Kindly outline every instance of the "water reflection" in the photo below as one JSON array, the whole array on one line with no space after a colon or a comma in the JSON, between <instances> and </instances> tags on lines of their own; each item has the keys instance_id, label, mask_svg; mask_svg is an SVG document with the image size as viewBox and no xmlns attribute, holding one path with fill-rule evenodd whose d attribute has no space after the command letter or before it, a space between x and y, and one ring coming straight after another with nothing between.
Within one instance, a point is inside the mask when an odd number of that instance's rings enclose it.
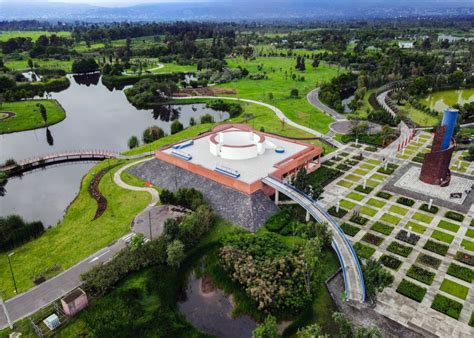
<instances>
[{"instance_id":1,"label":"water reflection","mask_svg":"<svg viewBox=\"0 0 474 338\"><path fill-rule=\"evenodd\" d=\"M68 89L61 92L48 94L62 105L66 112L66 120L47 128L8 134L0 135L0 163L11 158L18 160L66 150L82 150L99 149L117 151L127 150L127 142L130 136L135 135L140 138L145 128L156 124L169 134L172 121L178 118L185 128L189 126L191 117L197 122L205 114L211 114L216 122L229 118L228 113L214 111L203 104L187 105L168 105L159 107L153 110L149 109L141 110L134 107L128 102L123 91L117 90L110 91L101 83L99 74L87 74L86 76L68 75L71 83ZM15 214L22 215L27 221L40 220L47 226L56 224L62 217L63 213L78 191L82 178L93 164L73 164L33 172L21 178L10 179L6 186L0 187L0 216Z\"/></svg>"}]
</instances>

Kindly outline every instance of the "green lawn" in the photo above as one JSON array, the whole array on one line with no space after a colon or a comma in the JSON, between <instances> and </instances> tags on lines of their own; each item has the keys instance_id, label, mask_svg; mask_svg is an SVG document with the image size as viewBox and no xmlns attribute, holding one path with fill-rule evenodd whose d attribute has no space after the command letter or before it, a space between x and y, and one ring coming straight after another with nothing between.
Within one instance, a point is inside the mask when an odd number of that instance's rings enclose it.
<instances>
[{"instance_id":1,"label":"green lawn","mask_svg":"<svg viewBox=\"0 0 474 338\"><path fill-rule=\"evenodd\" d=\"M369 171L368 170L360 169L355 169L354 172L355 173L362 176L366 175Z\"/></svg>"},{"instance_id":2,"label":"green lawn","mask_svg":"<svg viewBox=\"0 0 474 338\"><path fill-rule=\"evenodd\" d=\"M261 73L265 72L269 79L261 80L253 80L246 78L238 81L217 85L219 87L235 89L238 97L253 99L265 102L273 105L282 110L289 119L296 122L326 134L329 130L329 126L334 120L311 105L309 103L306 98L306 94L317 86L318 83L327 82L337 75L338 71L336 67L330 66L322 62L317 69L313 69L311 65L307 63L307 70L303 72L294 71L295 63L295 58L278 57L266 58L258 57L253 60L246 60L240 57L233 59L227 59L228 65L232 68L236 68L240 66L247 69L252 73ZM291 76L292 73L305 77L305 81L301 81L293 80ZM291 89L296 89L300 92L298 98L291 98L290 93ZM272 93L273 99L269 100L268 93ZM256 68L262 65L264 66L260 71Z\"/></svg>"},{"instance_id":3,"label":"green lawn","mask_svg":"<svg viewBox=\"0 0 474 338\"><path fill-rule=\"evenodd\" d=\"M444 220L441 220L438 225L438 227L455 233L459 230L460 226L460 225L455 224Z\"/></svg>"},{"instance_id":4,"label":"green lawn","mask_svg":"<svg viewBox=\"0 0 474 338\"><path fill-rule=\"evenodd\" d=\"M386 178L387 177L383 175L378 173L374 173L376 174L373 174L370 178L375 180L384 181Z\"/></svg>"},{"instance_id":5,"label":"green lawn","mask_svg":"<svg viewBox=\"0 0 474 338\"><path fill-rule=\"evenodd\" d=\"M375 165L370 164L366 163L362 163L360 167L366 169L370 171L371 170L375 168Z\"/></svg>"},{"instance_id":6,"label":"green lawn","mask_svg":"<svg viewBox=\"0 0 474 338\"><path fill-rule=\"evenodd\" d=\"M462 285L452 281L448 279L444 279L440 287L440 291L441 290L452 295L461 299L466 299L467 295L470 289Z\"/></svg>"},{"instance_id":7,"label":"green lawn","mask_svg":"<svg viewBox=\"0 0 474 338\"><path fill-rule=\"evenodd\" d=\"M367 201L367 204L371 206L378 207L376 208L381 208L387 204L383 201L373 198L371 198L371 199Z\"/></svg>"},{"instance_id":8,"label":"green lawn","mask_svg":"<svg viewBox=\"0 0 474 338\"><path fill-rule=\"evenodd\" d=\"M340 202L340 206L345 209L348 209L349 210L355 207L356 205L357 207L357 204L346 200L341 200Z\"/></svg>"},{"instance_id":9,"label":"green lawn","mask_svg":"<svg viewBox=\"0 0 474 338\"><path fill-rule=\"evenodd\" d=\"M410 229L408 228L411 227L411 231L413 231L417 233L422 234L426 231L426 227L417 223L416 223L409 221L405 226L406 229Z\"/></svg>"},{"instance_id":10,"label":"green lawn","mask_svg":"<svg viewBox=\"0 0 474 338\"><path fill-rule=\"evenodd\" d=\"M28 37L32 39L32 41L36 41L41 35L51 36L49 35L55 34L62 37L70 37L72 33L65 31L54 32L40 31L1 31L0 34L0 41L5 41L12 38L17 38L19 37L28 38Z\"/></svg>"},{"instance_id":11,"label":"green lawn","mask_svg":"<svg viewBox=\"0 0 474 338\"><path fill-rule=\"evenodd\" d=\"M391 224L396 225L400 222L401 219L395 216L386 213L379 219L382 221L387 222Z\"/></svg>"},{"instance_id":12,"label":"green lawn","mask_svg":"<svg viewBox=\"0 0 474 338\"><path fill-rule=\"evenodd\" d=\"M359 210L361 214L364 214L373 217L379 211L366 206L362 206Z\"/></svg>"},{"instance_id":13,"label":"green lawn","mask_svg":"<svg viewBox=\"0 0 474 338\"><path fill-rule=\"evenodd\" d=\"M389 212L392 212L403 216L406 215L409 210L410 209L403 208L397 205L393 205L389 208Z\"/></svg>"},{"instance_id":14,"label":"green lawn","mask_svg":"<svg viewBox=\"0 0 474 338\"><path fill-rule=\"evenodd\" d=\"M358 182L361 178L362 177L355 175L351 174L344 176L344 179L354 182Z\"/></svg>"},{"instance_id":15,"label":"green lawn","mask_svg":"<svg viewBox=\"0 0 474 338\"><path fill-rule=\"evenodd\" d=\"M468 229L465 235L468 237L473 238L474 238L474 229Z\"/></svg>"},{"instance_id":16,"label":"green lawn","mask_svg":"<svg viewBox=\"0 0 474 338\"><path fill-rule=\"evenodd\" d=\"M96 164L82 181L80 192L68 209L62 221L56 226L46 231L42 236L15 249L15 254L12 259L17 285L20 292L25 291L33 286L32 280L34 276L58 264L62 271L77 263L82 259L101 249L128 232L130 224L136 214L142 211L150 201L150 194L142 192L134 192L122 189L107 179L101 180L99 188L108 201L109 207L100 218L93 220L97 205L95 200L91 198L87 190L94 173L107 166L107 161ZM0 280L7 297L13 296L13 288L7 259L0 259ZM123 161L110 160L110 164L121 163L127 163ZM117 166L113 171L119 170Z\"/></svg>"},{"instance_id":17,"label":"green lawn","mask_svg":"<svg viewBox=\"0 0 474 338\"><path fill-rule=\"evenodd\" d=\"M465 248L465 249L470 251L474 251L474 242L473 242L465 239L461 242L461 246Z\"/></svg>"},{"instance_id":18,"label":"green lawn","mask_svg":"<svg viewBox=\"0 0 474 338\"><path fill-rule=\"evenodd\" d=\"M352 183L348 181L342 180L341 180L335 184L338 184L336 185L342 186L348 188L352 187L353 183Z\"/></svg>"},{"instance_id":19,"label":"green lawn","mask_svg":"<svg viewBox=\"0 0 474 338\"><path fill-rule=\"evenodd\" d=\"M454 239L454 236L438 230L434 230L431 237L438 240L446 243L451 244Z\"/></svg>"},{"instance_id":20,"label":"green lawn","mask_svg":"<svg viewBox=\"0 0 474 338\"><path fill-rule=\"evenodd\" d=\"M429 224L432 221L433 217L417 212L412 217L413 220L417 220L418 221Z\"/></svg>"},{"instance_id":21,"label":"green lawn","mask_svg":"<svg viewBox=\"0 0 474 338\"><path fill-rule=\"evenodd\" d=\"M0 121L0 134L40 128L58 123L66 117L66 113L59 103L55 100L33 100L29 101L7 102L0 105L0 111L13 112L15 116ZM45 123L36 104L42 103L47 111L47 122Z\"/></svg>"},{"instance_id":22,"label":"green lawn","mask_svg":"<svg viewBox=\"0 0 474 338\"><path fill-rule=\"evenodd\" d=\"M34 58L33 60L35 68L61 69L67 72L71 72L71 69L73 60L66 60L46 59L42 59ZM9 69L17 71L29 70L28 62L29 58L25 57L24 59L20 60L8 60L4 63Z\"/></svg>"},{"instance_id":23,"label":"green lawn","mask_svg":"<svg viewBox=\"0 0 474 338\"><path fill-rule=\"evenodd\" d=\"M346 197L352 199L352 200L361 201L365 196L361 194L354 192L349 193Z\"/></svg>"}]
</instances>

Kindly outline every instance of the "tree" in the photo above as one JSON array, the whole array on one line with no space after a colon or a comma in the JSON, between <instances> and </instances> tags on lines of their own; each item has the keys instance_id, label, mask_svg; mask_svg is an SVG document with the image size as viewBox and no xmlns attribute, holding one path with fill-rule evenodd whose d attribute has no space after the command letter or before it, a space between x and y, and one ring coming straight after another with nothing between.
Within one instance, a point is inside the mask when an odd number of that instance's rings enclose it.
<instances>
[{"instance_id":1,"label":"tree","mask_svg":"<svg viewBox=\"0 0 474 338\"><path fill-rule=\"evenodd\" d=\"M40 103L38 104L37 104L40 113L45 124L47 121L47 111L44 105Z\"/></svg>"},{"instance_id":2,"label":"tree","mask_svg":"<svg viewBox=\"0 0 474 338\"><path fill-rule=\"evenodd\" d=\"M131 251L135 251L139 249L144 243L144 235L141 233L135 233L132 237L130 243L130 249Z\"/></svg>"},{"instance_id":3,"label":"tree","mask_svg":"<svg viewBox=\"0 0 474 338\"><path fill-rule=\"evenodd\" d=\"M290 93L290 97L295 98L297 98L299 96L299 92L298 89L294 89L296 88L292 89L291 89Z\"/></svg>"},{"instance_id":4,"label":"tree","mask_svg":"<svg viewBox=\"0 0 474 338\"><path fill-rule=\"evenodd\" d=\"M348 338L352 336L352 333L353 329L352 324L343 313L339 312L334 312L332 316L334 322L338 325L340 337L346 337Z\"/></svg>"},{"instance_id":5,"label":"tree","mask_svg":"<svg viewBox=\"0 0 474 338\"><path fill-rule=\"evenodd\" d=\"M171 133L172 135L177 133L183 130L183 126L181 122L180 124L180 121L176 119L176 121L175 119L171 125Z\"/></svg>"},{"instance_id":6,"label":"tree","mask_svg":"<svg viewBox=\"0 0 474 338\"><path fill-rule=\"evenodd\" d=\"M383 336L379 329L376 327L365 327L363 326L358 328L355 334L355 338L383 338Z\"/></svg>"},{"instance_id":7,"label":"tree","mask_svg":"<svg viewBox=\"0 0 474 338\"><path fill-rule=\"evenodd\" d=\"M269 92L268 94L268 98L271 102L272 100L273 102L274 96L272 92Z\"/></svg>"},{"instance_id":8,"label":"tree","mask_svg":"<svg viewBox=\"0 0 474 338\"><path fill-rule=\"evenodd\" d=\"M316 267L320 257L321 251L321 241L317 238L313 238L306 241L303 246L302 249L303 263L304 261L303 270L306 292L311 296L312 289L316 279L315 277L316 273Z\"/></svg>"},{"instance_id":9,"label":"tree","mask_svg":"<svg viewBox=\"0 0 474 338\"><path fill-rule=\"evenodd\" d=\"M75 73L85 73L94 72L98 70L99 70L99 66L95 60L94 58L80 58L82 59L77 59L73 61L72 66L72 72Z\"/></svg>"},{"instance_id":10,"label":"tree","mask_svg":"<svg viewBox=\"0 0 474 338\"><path fill-rule=\"evenodd\" d=\"M312 63L312 67L315 69L319 66L320 62L321 61L317 58L314 58Z\"/></svg>"},{"instance_id":11,"label":"tree","mask_svg":"<svg viewBox=\"0 0 474 338\"><path fill-rule=\"evenodd\" d=\"M312 324L299 329L298 330L296 334L296 338L328 338L329 336L323 333L322 329L321 328L318 324Z\"/></svg>"},{"instance_id":12,"label":"tree","mask_svg":"<svg viewBox=\"0 0 474 338\"><path fill-rule=\"evenodd\" d=\"M167 252L167 264L173 267L179 267L185 257L184 244L179 240L175 240L169 244L168 243Z\"/></svg>"},{"instance_id":13,"label":"tree","mask_svg":"<svg viewBox=\"0 0 474 338\"><path fill-rule=\"evenodd\" d=\"M278 331L276 319L274 316L270 315L265 318L265 319L263 323L259 324L253 332L252 334L252 338L276 338L278 335Z\"/></svg>"},{"instance_id":14,"label":"tree","mask_svg":"<svg viewBox=\"0 0 474 338\"><path fill-rule=\"evenodd\" d=\"M176 219L170 218L164 221L163 235L167 238L168 241L172 241L179 238L180 234L180 230L178 221Z\"/></svg>"},{"instance_id":15,"label":"tree","mask_svg":"<svg viewBox=\"0 0 474 338\"><path fill-rule=\"evenodd\" d=\"M30 57L30 59L28 59L28 66L31 70L34 66L33 61Z\"/></svg>"},{"instance_id":16,"label":"tree","mask_svg":"<svg viewBox=\"0 0 474 338\"><path fill-rule=\"evenodd\" d=\"M363 121L363 122L355 120L354 119L351 123L351 130L350 132L351 134L356 136L356 138L361 135L366 135L369 127L367 122Z\"/></svg>"},{"instance_id":17,"label":"tree","mask_svg":"<svg viewBox=\"0 0 474 338\"><path fill-rule=\"evenodd\" d=\"M189 123L190 126L192 126L196 125L196 121L195 121L194 117L191 117Z\"/></svg>"},{"instance_id":18,"label":"tree","mask_svg":"<svg viewBox=\"0 0 474 338\"><path fill-rule=\"evenodd\" d=\"M382 133L382 146L386 146L385 145L386 140L390 140L396 135L396 131L390 127L391 126L385 124L385 125L382 126L381 135Z\"/></svg>"},{"instance_id":19,"label":"tree","mask_svg":"<svg viewBox=\"0 0 474 338\"><path fill-rule=\"evenodd\" d=\"M139 141L137 137L133 135L133 136L130 137L128 141L128 145L129 149L131 149L135 148L139 146Z\"/></svg>"},{"instance_id":20,"label":"tree","mask_svg":"<svg viewBox=\"0 0 474 338\"><path fill-rule=\"evenodd\" d=\"M366 292L367 297L372 301L376 301L377 293L382 292L384 288L389 286L393 283L394 277L386 270L382 266L381 262L373 259L368 259L362 268L365 282Z\"/></svg>"},{"instance_id":21,"label":"tree","mask_svg":"<svg viewBox=\"0 0 474 338\"><path fill-rule=\"evenodd\" d=\"M165 136L164 132L160 127L156 126L151 126L144 130L143 135L143 142L147 144L155 141Z\"/></svg>"}]
</instances>

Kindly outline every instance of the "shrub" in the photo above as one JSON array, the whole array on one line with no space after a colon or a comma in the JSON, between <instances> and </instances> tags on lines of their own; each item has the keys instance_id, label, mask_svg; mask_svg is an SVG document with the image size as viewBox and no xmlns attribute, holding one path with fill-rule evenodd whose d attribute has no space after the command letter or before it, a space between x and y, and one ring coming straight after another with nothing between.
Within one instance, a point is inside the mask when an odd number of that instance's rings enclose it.
<instances>
[{"instance_id":1,"label":"shrub","mask_svg":"<svg viewBox=\"0 0 474 338\"><path fill-rule=\"evenodd\" d=\"M265 228L270 231L278 233L285 225L291 221L291 216L287 209L284 209L276 213L269 218L268 219L265 224Z\"/></svg>"},{"instance_id":2,"label":"shrub","mask_svg":"<svg viewBox=\"0 0 474 338\"><path fill-rule=\"evenodd\" d=\"M229 113L230 118L234 118L240 115L243 111L243 109L241 105L237 103L227 103L220 99L216 100L214 100L208 103L207 102L207 107L219 111L225 111Z\"/></svg>"},{"instance_id":3,"label":"shrub","mask_svg":"<svg viewBox=\"0 0 474 338\"><path fill-rule=\"evenodd\" d=\"M397 234L396 238L412 245L416 245L418 241L420 238L420 236L413 233L410 233L410 236L406 230L402 230Z\"/></svg>"},{"instance_id":4,"label":"shrub","mask_svg":"<svg viewBox=\"0 0 474 338\"><path fill-rule=\"evenodd\" d=\"M381 263L385 266L394 270L396 270L401 266L402 262L398 259L392 256L388 255L382 255L380 259Z\"/></svg>"},{"instance_id":5,"label":"shrub","mask_svg":"<svg viewBox=\"0 0 474 338\"><path fill-rule=\"evenodd\" d=\"M200 118L201 124L210 123L214 123L214 119L212 115L208 114L204 114L206 115L201 116L201 120Z\"/></svg>"},{"instance_id":6,"label":"shrub","mask_svg":"<svg viewBox=\"0 0 474 338\"><path fill-rule=\"evenodd\" d=\"M408 257L412 251L413 250L412 247L409 247L401 244L395 241L394 241L390 243L390 244L387 248L387 250L391 252L399 255L404 257Z\"/></svg>"},{"instance_id":7,"label":"shrub","mask_svg":"<svg viewBox=\"0 0 474 338\"><path fill-rule=\"evenodd\" d=\"M386 192L380 191L375 195L382 198L388 200L392 197L392 195Z\"/></svg>"},{"instance_id":8,"label":"shrub","mask_svg":"<svg viewBox=\"0 0 474 338\"><path fill-rule=\"evenodd\" d=\"M350 221L360 225L365 225L368 221L368 219L359 215L353 215L350 219Z\"/></svg>"},{"instance_id":9,"label":"shrub","mask_svg":"<svg viewBox=\"0 0 474 338\"><path fill-rule=\"evenodd\" d=\"M175 119L171 125L171 129L170 130L172 135L177 133L183 130L184 129L183 125L180 121L176 119L176 121Z\"/></svg>"},{"instance_id":10,"label":"shrub","mask_svg":"<svg viewBox=\"0 0 474 338\"><path fill-rule=\"evenodd\" d=\"M400 197L397 199L397 203L408 206L412 207L415 203L415 201L411 199L404 197Z\"/></svg>"},{"instance_id":11,"label":"shrub","mask_svg":"<svg viewBox=\"0 0 474 338\"><path fill-rule=\"evenodd\" d=\"M474 256L464 252L458 251L456 254L455 259L461 262L471 266L474 266Z\"/></svg>"},{"instance_id":12,"label":"shrub","mask_svg":"<svg viewBox=\"0 0 474 338\"><path fill-rule=\"evenodd\" d=\"M155 141L165 136L164 132L160 127L156 126L153 126L146 128L143 133L143 142L147 144Z\"/></svg>"},{"instance_id":13,"label":"shrub","mask_svg":"<svg viewBox=\"0 0 474 338\"><path fill-rule=\"evenodd\" d=\"M463 307L461 303L458 302L439 294L438 293L435 297L431 307L432 308L451 317L455 319L459 319L459 316Z\"/></svg>"},{"instance_id":14,"label":"shrub","mask_svg":"<svg viewBox=\"0 0 474 338\"><path fill-rule=\"evenodd\" d=\"M469 283L471 283L474 279L474 272L473 270L466 267L461 266L454 263L450 263L447 273L448 274L452 276L456 277Z\"/></svg>"},{"instance_id":15,"label":"shrub","mask_svg":"<svg viewBox=\"0 0 474 338\"><path fill-rule=\"evenodd\" d=\"M415 265L412 265L408 271L406 275L425 284L430 285L431 285L436 274L432 272L422 268Z\"/></svg>"},{"instance_id":16,"label":"shrub","mask_svg":"<svg viewBox=\"0 0 474 338\"><path fill-rule=\"evenodd\" d=\"M328 211L329 214L336 217L340 218L344 217L347 213L348 211L340 207L338 212L337 209L335 206L332 206Z\"/></svg>"},{"instance_id":17,"label":"shrub","mask_svg":"<svg viewBox=\"0 0 474 338\"><path fill-rule=\"evenodd\" d=\"M137 147L138 145L139 147L139 141L137 137L135 136L131 136L129 140L128 141L128 145L129 149L132 149Z\"/></svg>"},{"instance_id":18,"label":"shrub","mask_svg":"<svg viewBox=\"0 0 474 338\"><path fill-rule=\"evenodd\" d=\"M403 279L401 283L399 285L396 291L401 294L409 298L418 302L422 301L427 291L427 289L418 285Z\"/></svg>"},{"instance_id":19,"label":"shrub","mask_svg":"<svg viewBox=\"0 0 474 338\"><path fill-rule=\"evenodd\" d=\"M295 98L297 98L299 96L299 92L298 89L291 89L290 93L290 97Z\"/></svg>"},{"instance_id":20,"label":"shrub","mask_svg":"<svg viewBox=\"0 0 474 338\"><path fill-rule=\"evenodd\" d=\"M464 215L461 214L453 211L448 211L447 213L446 211L445 217L452 219L456 221L461 222L464 220Z\"/></svg>"},{"instance_id":21,"label":"shrub","mask_svg":"<svg viewBox=\"0 0 474 338\"><path fill-rule=\"evenodd\" d=\"M441 263L441 260L439 259L423 253L420 253L420 254L417 259L417 262L426 265L435 269L438 269Z\"/></svg>"},{"instance_id":22,"label":"shrub","mask_svg":"<svg viewBox=\"0 0 474 338\"><path fill-rule=\"evenodd\" d=\"M206 203L203 196L201 192L193 188L180 188L174 193L165 189L160 193L160 199L163 204L172 204L179 205L192 210L196 210L199 206L207 204Z\"/></svg>"},{"instance_id":23,"label":"shrub","mask_svg":"<svg viewBox=\"0 0 474 338\"><path fill-rule=\"evenodd\" d=\"M360 228L351 225L347 223L343 223L341 226L341 228L344 232L346 234L353 237L354 236L360 231Z\"/></svg>"},{"instance_id":24,"label":"shrub","mask_svg":"<svg viewBox=\"0 0 474 338\"><path fill-rule=\"evenodd\" d=\"M439 210L440 209L436 206L432 205L431 208L428 208L428 204L426 203L425 203L421 205L419 209L423 211L428 212L434 214L436 214Z\"/></svg>"},{"instance_id":25,"label":"shrub","mask_svg":"<svg viewBox=\"0 0 474 338\"><path fill-rule=\"evenodd\" d=\"M363 186L364 185L358 185L355 189L356 191L361 192L365 194L370 194L368 193L372 192L373 188L368 186L367 185L365 189Z\"/></svg>"},{"instance_id":26,"label":"shrub","mask_svg":"<svg viewBox=\"0 0 474 338\"><path fill-rule=\"evenodd\" d=\"M377 222L370 228L373 230L386 235L390 235L393 230L393 227L379 222Z\"/></svg>"},{"instance_id":27,"label":"shrub","mask_svg":"<svg viewBox=\"0 0 474 338\"><path fill-rule=\"evenodd\" d=\"M356 250L358 256L359 256L362 258L368 259L369 258L374 254L376 250L374 248L361 244L363 243L358 242L354 245L354 249Z\"/></svg>"},{"instance_id":28,"label":"shrub","mask_svg":"<svg viewBox=\"0 0 474 338\"><path fill-rule=\"evenodd\" d=\"M73 61L72 66L72 72L75 73L83 73L94 72L100 69L94 58L80 58L82 59L77 59Z\"/></svg>"},{"instance_id":29,"label":"shrub","mask_svg":"<svg viewBox=\"0 0 474 338\"><path fill-rule=\"evenodd\" d=\"M368 243L373 245L378 246L382 243L384 239L370 233L366 233L363 237L362 240Z\"/></svg>"},{"instance_id":30,"label":"shrub","mask_svg":"<svg viewBox=\"0 0 474 338\"><path fill-rule=\"evenodd\" d=\"M44 232L44 228L42 222L38 221L33 222L29 223L24 221L20 216L16 215L11 215L4 217L0 217L0 252L10 250L22 244L40 236Z\"/></svg>"},{"instance_id":31,"label":"shrub","mask_svg":"<svg viewBox=\"0 0 474 338\"><path fill-rule=\"evenodd\" d=\"M440 255L445 256L446 255L449 248L449 246L439 243L435 242L431 240L428 240L424 247L424 249L435 253Z\"/></svg>"}]
</instances>

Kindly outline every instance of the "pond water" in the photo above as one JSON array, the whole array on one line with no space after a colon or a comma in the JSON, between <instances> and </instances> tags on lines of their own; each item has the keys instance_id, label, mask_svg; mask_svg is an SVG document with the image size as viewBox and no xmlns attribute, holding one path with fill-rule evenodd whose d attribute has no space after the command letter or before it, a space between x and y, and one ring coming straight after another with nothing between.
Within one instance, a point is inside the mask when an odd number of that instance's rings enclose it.
<instances>
[{"instance_id":1,"label":"pond water","mask_svg":"<svg viewBox=\"0 0 474 338\"><path fill-rule=\"evenodd\" d=\"M214 336L226 338L240 338L251 337L252 333L256 326L256 322L250 316L240 316L232 319L231 313L233 306L229 296L226 296L222 290L214 288L208 278L197 278L194 272L189 278L186 293L186 300L178 304L179 311L185 316L186 320L199 330L203 332Z\"/></svg>"},{"instance_id":2,"label":"pond water","mask_svg":"<svg viewBox=\"0 0 474 338\"><path fill-rule=\"evenodd\" d=\"M126 150L129 137L135 135L140 138L145 128L156 124L169 134L172 120L179 119L184 127L188 127L191 116L198 122L204 114L211 114L216 122L228 119L228 113L215 111L202 104L188 105L167 105L155 110L147 109L137 109L128 102L122 90L109 90L101 83L99 74L85 76L68 75L71 82L70 88L58 93L51 93L52 98L57 99L66 111L66 119L59 123L48 128L0 135L0 163L10 158L18 160L66 150L85 150L96 149L118 151ZM47 226L52 225L62 218L63 212L75 196L70 191L77 193L81 179L92 165L75 164L56 168L30 174L21 179L10 179L5 188L7 192L0 200L0 216L16 213L23 216L28 220L41 220Z\"/></svg>"},{"instance_id":3,"label":"pond water","mask_svg":"<svg viewBox=\"0 0 474 338\"><path fill-rule=\"evenodd\" d=\"M466 89L462 90L450 90L435 92L431 94L427 97L422 100L422 103L432 109L442 112L446 109L456 104L462 105L474 101L474 89Z\"/></svg>"}]
</instances>

